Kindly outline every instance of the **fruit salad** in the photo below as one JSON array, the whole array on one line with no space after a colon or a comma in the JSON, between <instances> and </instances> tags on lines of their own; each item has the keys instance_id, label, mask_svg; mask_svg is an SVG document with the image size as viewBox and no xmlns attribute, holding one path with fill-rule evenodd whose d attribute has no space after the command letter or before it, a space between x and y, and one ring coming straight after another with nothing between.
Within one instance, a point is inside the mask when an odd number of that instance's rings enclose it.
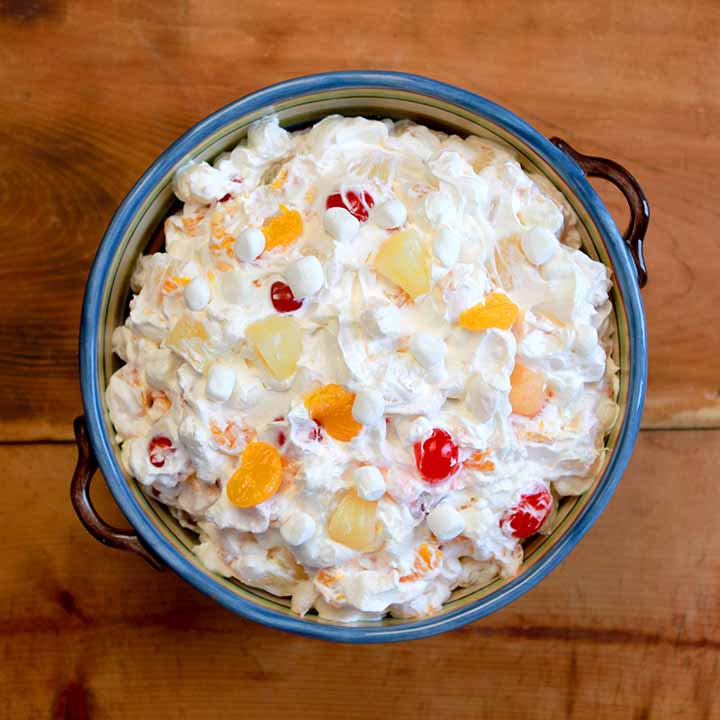
<instances>
[{"instance_id":1,"label":"fruit salad","mask_svg":"<svg viewBox=\"0 0 720 720\"><path fill-rule=\"evenodd\" d=\"M196 555L212 571L290 600L292 611L347 622L392 616L415 619L438 611L454 590L514 576L521 566L526 539L553 531L560 499L590 490L604 459L605 439L617 416L617 368L611 357L614 335L609 271L582 251L582 228L567 201L545 177L523 167L515 151L488 138L447 135L413 123L332 116L303 131L288 133L273 116L252 124L240 145L209 162L194 162L178 170L173 188L183 208L164 221L165 250L140 258L132 278L133 296L125 323L113 333L113 350L125 364L110 379L106 397L126 470L154 501L165 504L183 526L197 533Z\"/></svg>"}]
</instances>

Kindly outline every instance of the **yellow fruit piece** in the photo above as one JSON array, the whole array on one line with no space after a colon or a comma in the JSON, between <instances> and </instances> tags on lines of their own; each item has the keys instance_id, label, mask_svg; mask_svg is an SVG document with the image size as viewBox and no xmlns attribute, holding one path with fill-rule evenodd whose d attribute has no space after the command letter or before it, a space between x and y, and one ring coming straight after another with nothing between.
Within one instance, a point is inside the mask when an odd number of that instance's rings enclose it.
<instances>
[{"instance_id":1,"label":"yellow fruit piece","mask_svg":"<svg viewBox=\"0 0 720 720\"><path fill-rule=\"evenodd\" d=\"M184 315L177 322L167 336L166 345L177 353L183 358L198 372L203 372L210 355L209 335L207 329L202 322L194 319L188 315Z\"/></svg>"},{"instance_id":2,"label":"yellow fruit piece","mask_svg":"<svg viewBox=\"0 0 720 720\"><path fill-rule=\"evenodd\" d=\"M368 501L360 498L353 489L346 493L337 506L331 516L328 523L328 534L334 540L358 551L365 552L372 550L376 543L378 527L377 514L377 502Z\"/></svg>"},{"instance_id":3,"label":"yellow fruit piece","mask_svg":"<svg viewBox=\"0 0 720 720\"><path fill-rule=\"evenodd\" d=\"M402 288L413 300L431 290L431 258L428 249L417 232L413 230L403 230L393 234L382 244L375 258L375 269L381 275Z\"/></svg>"},{"instance_id":4,"label":"yellow fruit piece","mask_svg":"<svg viewBox=\"0 0 720 720\"><path fill-rule=\"evenodd\" d=\"M486 297L485 301L477 304L462 312L459 317L459 325L465 329L472 331L480 331L492 328L497 328L505 330L510 329L517 319L519 312L518 306L504 293L493 292Z\"/></svg>"},{"instance_id":5,"label":"yellow fruit piece","mask_svg":"<svg viewBox=\"0 0 720 720\"><path fill-rule=\"evenodd\" d=\"M529 417L533 417L541 410L546 400L545 378L541 373L517 363L510 378L511 386L509 398L513 413Z\"/></svg>"},{"instance_id":6,"label":"yellow fruit piece","mask_svg":"<svg viewBox=\"0 0 720 720\"><path fill-rule=\"evenodd\" d=\"M326 430L329 435L337 440L346 442L351 440L362 430L362 425L355 420L352 414L352 409L355 398L355 394L338 384L328 384L313 392L305 398L305 405L311 417Z\"/></svg>"},{"instance_id":7,"label":"yellow fruit piece","mask_svg":"<svg viewBox=\"0 0 720 720\"><path fill-rule=\"evenodd\" d=\"M261 442L251 442L246 447L241 456L241 464L229 480L227 487L228 498L236 507L245 508L257 505L271 498L277 493L282 481L282 468L281 457L276 448L269 444Z\"/></svg>"},{"instance_id":8,"label":"yellow fruit piece","mask_svg":"<svg viewBox=\"0 0 720 720\"><path fill-rule=\"evenodd\" d=\"M302 233L303 228L302 215L296 210L290 210L284 205L280 205L280 214L272 218L263 226L262 230L265 236L267 250L271 249L278 246L286 246L291 244L297 240Z\"/></svg>"},{"instance_id":9,"label":"yellow fruit piece","mask_svg":"<svg viewBox=\"0 0 720 720\"><path fill-rule=\"evenodd\" d=\"M278 190L282 188L287 180L288 176L288 169L283 168L278 174L272 183L270 187L274 190Z\"/></svg>"},{"instance_id":10,"label":"yellow fruit piece","mask_svg":"<svg viewBox=\"0 0 720 720\"><path fill-rule=\"evenodd\" d=\"M302 349L302 332L300 326L293 318L280 315L275 315L257 321L246 328L246 335L252 344L255 350L272 374L278 379L283 380L288 378L295 372Z\"/></svg>"}]
</instances>

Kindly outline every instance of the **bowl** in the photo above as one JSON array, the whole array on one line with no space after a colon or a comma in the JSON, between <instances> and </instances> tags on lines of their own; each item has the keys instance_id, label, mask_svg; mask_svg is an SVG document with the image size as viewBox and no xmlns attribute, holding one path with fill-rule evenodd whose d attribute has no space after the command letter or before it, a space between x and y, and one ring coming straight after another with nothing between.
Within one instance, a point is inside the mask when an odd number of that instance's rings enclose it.
<instances>
[{"instance_id":1,"label":"bowl","mask_svg":"<svg viewBox=\"0 0 720 720\"><path fill-rule=\"evenodd\" d=\"M646 385L647 361L645 320L639 288L647 280L641 247L649 216L647 202L635 179L616 162L582 155L557 138L550 141L511 112L475 94L428 78L398 73L357 71L328 73L294 79L267 88L237 100L198 123L174 143L147 170L120 205L101 242L87 282L80 331L80 367L84 415L74 423L80 454L70 493L80 519L94 536L109 546L132 550L156 567L168 566L192 585L244 617L277 628L323 639L354 642L379 642L421 638L452 629L492 613L528 591L568 554L604 510L627 464L638 433ZM146 497L121 467L118 450L104 397L107 381L119 364L111 349L111 333L126 315L131 270L173 204L172 180L175 170L191 160L209 160L240 141L250 123L272 112L278 115L283 126L291 130L306 126L332 113L408 119L450 132L487 136L514 147L526 169L542 172L561 190L577 213L585 252L611 268L614 279L612 298L617 329L614 354L620 369L619 416L607 440L608 451L590 489L580 496L562 499L556 526L550 535L533 539L525 545L525 561L514 579L497 579L483 587L456 590L438 613L419 620L392 619L352 624L335 623L312 615L299 617L291 613L288 601L209 572L191 552L196 536L179 526L163 506ZM133 531L121 531L107 525L98 516L89 500L89 483L98 466ZM585 175L604 177L618 186L630 203L631 223L623 238Z\"/></svg>"}]
</instances>

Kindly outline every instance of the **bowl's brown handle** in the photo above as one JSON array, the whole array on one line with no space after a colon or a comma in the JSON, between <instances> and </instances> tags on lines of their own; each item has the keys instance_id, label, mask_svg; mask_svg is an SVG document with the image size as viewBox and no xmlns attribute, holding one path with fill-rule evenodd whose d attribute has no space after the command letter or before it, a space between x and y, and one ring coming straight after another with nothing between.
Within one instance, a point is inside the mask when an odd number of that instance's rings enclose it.
<instances>
[{"instance_id":1,"label":"bowl's brown handle","mask_svg":"<svg viewBox=\"0 0 720 720\"><path fill-rule=\"evenodd\" d=\"M95 538L109 547L131 551L139 555L156 569L161 570L165 567L163 561L148 548L143 543L137 535L129 531L120 530L109 525L99 517L94 507L89 494L91 480L98 468L97 462L90 446L84 417L80 416L74 420L74 429L78 450L78 459L71 485L71 500L76 513L87 531Z\"/></svg>"},{"instance_id":2,"label":"bowl's brown handle","mask_svg":"<svg viewBox=\"0 0 720 720\"><path fill-rule=\"evenodd\" d=\"M616 162L609 159L585 155L577 151L566 142L558 137L551 137L550 141L574 160L587 176L601 178L607 180L616 186L623 194L629 204L630 212L630 222L623 236L631 252L637 271L639 287L644 287L648 278L643 249L643 243L649 222L650 214L649 206L645 194L637 181L629 171Z\"/></svg>"}]
</instances>

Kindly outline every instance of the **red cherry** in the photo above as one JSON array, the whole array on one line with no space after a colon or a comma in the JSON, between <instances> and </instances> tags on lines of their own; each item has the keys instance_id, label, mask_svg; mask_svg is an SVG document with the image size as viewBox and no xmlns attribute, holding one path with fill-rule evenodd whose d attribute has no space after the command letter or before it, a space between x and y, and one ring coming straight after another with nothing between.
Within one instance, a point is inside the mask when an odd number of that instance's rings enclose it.
<instances>
[{"instance_id":1,"label":"red cherry","mask_svg":"<svg viewBox=\"0 0 720 720\"><path fill-rule=\"evenodd\" d=\"M281 281L275 281L271 287L271 300L273 305L277 312L282 313L292 312L299 309L303 304L303 299L297 300L294 296L289 286Z\"/></svg>"},{"instance_id":2,"label":"red cherry","mask_svg":"<svg viewBox=\"0 0 720 720\"><path fill-rule=\"evenodd\" d=\"M459 469L459 462L458 458L459 450L451 435L442 429L435 428L427 439L414 445L414 452L417 467L426 482L433 484L441 481L453 474Z\"/></svg>"},{"instance_id":3,"label":"red cherry","mask_svg":"<svg viewBox=\"0 0 720 720\"><path fill-rule=\"evenodd\" d=\"M369 213L369 209L373 207L374 201L373 197L366 191L361 192L363 197L352 191L346 193L344 199L341 193L336 193L328 196L326 202L326 208L337 207L342 207L349 211L355 218L361 222L367 221Z\"/></svg>"},{"instance_id":4,"label":"red cherry","mask_svg":"<svg viewBox=\"0 0 720 720\"><path fill-rule=\"evenodd\" d=\"M231 199L232 198L232 194L230 193L226 193L223 197L218 200L218 203L224 203Z\"/></svg>"},{"instance_id":5,"label":"red cherry","mask_svg":"<svg viewBox=\"0 0 720 720\"><path fill-rule=\"evenodd\" d=\"M279 431L277 435L277 440L279 447L283 447L286 442L286 436L284 432L283 431Z\"/></svg>"},{"instance_id":6,"label":"red cherry","mask_svg":"<svg viewBox=\"0 0 720 720\"><path fill-rule=\"evenodd\" d=\"M523 495L517 505L505 513L500 521L500 527L512 536L521 539L529 537L538 531L548 516L552 506L552 497L546 489L542 489L534 493Z\"/></svg>"},{"instance_id":7,"label":"red cherry","mask_svg":"<svg viewBox=\"0 0 720 720\"><path fill-rule=\"evenodd\" d=\"M153 437L149 443L148 450L150 463L154 466L159 468L164 466L168 455L176 451L175 450L170 439L164 436L159 435Z\"/></svg>"}]
</instances>

